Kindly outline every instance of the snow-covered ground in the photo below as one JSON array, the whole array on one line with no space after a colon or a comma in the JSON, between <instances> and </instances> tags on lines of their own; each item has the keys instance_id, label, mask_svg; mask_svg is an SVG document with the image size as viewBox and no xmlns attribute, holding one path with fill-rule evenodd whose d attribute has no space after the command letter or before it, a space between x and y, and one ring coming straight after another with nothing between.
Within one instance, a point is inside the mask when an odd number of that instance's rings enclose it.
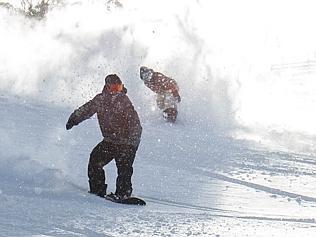
<instances>
[{"instance_id":1,"label":"snow-covered ground","mask_svg":"<svg viewBox=\"0 0 316 237\"><path fill-rule=\"evenodd\" d=\"M133 179L135 194L144 198L148 204L144 207L132 207L113 204L88 194L88 188L86 170L89 153L100 138L96 119L89 120L69 133L64 130L64 125L71 110L47 105L40 105L15 99L1 97L0 107L1 123L1 153L0 220L1 236L314 236L316 229L315 213L316 209L316 164L315 157L257 149L251 144L219 136L211 131L180 118L179 122L172 126L164 123L157 115L156 121L143 121L144 133L135 164L135 173ZM110 190L113 190L116 175L114 164L106 169Z\"/></svg>"},{"instance_id":2,"label":"snow-covered ground","mask_svg":"<svg viewBox=\"0 0 316 237\"><path fill-rule=\"evenodd\" d=\"M143 121L144 132L142 142L137 155L133 180L135 190L134 194L144 198L148 202L146 207L132 207L113 204L88 194L88 187L86 171L89 152L100 139L96 118L91 120L67 133L64 126L71 109L35 104L17 99L1 97L0 105L1 125L1 149L0 222L1 236L305 236L314 236L316 229L315 213L316 209L316 161L313 155L308 156L258 149L252 144L219 136L211 130L192 123L180 117L179 122L172 126L164 123L159 117L152 121ZM114 164L106 169L110 188L113 192L116 174Z\"/></svg>"},{"instance_id":3,"label":"snow-covered ground","mask_svg":"<svg viewBox=\"0 0 316 237\"><path fill-rule=\"evenodd\" d=\"M312 106L316 100L314 90L316 83L312 81L314 74L313 58L307 53L316 51L313 44L308 44L316 37L311 34L306 42L298 41L309 33L291 21L292 30L298 28L301 35L291 39L290 30L286 28L282 35L277 30L292 20L292 11L305 10L300 23L312 24L309 6L303 9L301 4L289 4L283 19L277 18L276 9L272 10L269 20L263 21L262 9L268 11L273 4L274 8L285 6L270 2L253 5L252 1L220 1L160 1L148 4L148 0L121 1L123 9L114 4L105 5L103 1L77 1L51 9L46 19L38 22L27 19L14 12L0 8L0 172L0 236L218 236L316 237L316 180L315 113ZM90 151L102 139L95 116L69 131L65 131L65 124L72 111L102 89L104 75L114 72L120 75L140 116L143 128L142 141L135 160L133 180L134 194L145 199L148 205L141 207L114 204L88 194L87 167ZM180 85L182 98L179 110L179 120L173 125L165 123L156 109L154 96L138 79L138 67L146 64L175 78ZM114 190L116 171L113 163L106 167L109 192ZM250 11L237 18L246 5ZM250 32L246 28L251 25L257 27ZM226 7L228 3L233 5L234 11ZM298 64L283 64L297 60ZM234 21L228 19L225 14L230 14ZM251 44L242 40L251 39ZM246 20L252 16L251 24Z\"/></svg>"}]
</instances>

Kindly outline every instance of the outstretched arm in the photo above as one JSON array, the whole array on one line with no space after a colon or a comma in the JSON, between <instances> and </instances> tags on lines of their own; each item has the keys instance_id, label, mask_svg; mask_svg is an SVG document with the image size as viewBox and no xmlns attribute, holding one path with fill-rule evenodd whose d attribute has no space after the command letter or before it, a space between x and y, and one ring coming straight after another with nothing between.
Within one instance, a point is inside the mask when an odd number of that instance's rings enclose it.
<instances>
[{"instance_id":1,"label":"outstretched arm","mask_svg":"<svg viewBox=\"0 0 316 237\"><path fill-rule=\"evenodd\" d=\"M70 116L66 125L66 129L68 130L72 128L73 126L77 125L83 121L89 118L94 114L97 112L97 106L98 94L97 96L83 105L81 106L73 112Z\"/></svg>"}]
</instances>

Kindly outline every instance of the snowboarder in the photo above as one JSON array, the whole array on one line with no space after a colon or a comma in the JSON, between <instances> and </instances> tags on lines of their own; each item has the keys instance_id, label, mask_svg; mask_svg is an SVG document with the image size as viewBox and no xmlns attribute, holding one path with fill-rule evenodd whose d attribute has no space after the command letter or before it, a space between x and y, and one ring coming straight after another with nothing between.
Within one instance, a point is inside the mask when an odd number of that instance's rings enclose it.
<instances>
[{"instance_id":1,"label":"snowboarder","mask_svg":"<svg viewBox=\"0 0 316 237\"><path fill-rule=\"evenodd\" d=\"M163 111L163 117L166 121L171 122L175 122L177 118L178 113L177 104L180 103L181 99L178 86L175 80L170 78L159 72L155 72L153 69L143 66L140 69L140 77L143 81L146 86L154 92L156 93L156 101L158 108Z\"/></svg>"},{"instance_id":2,"label":"snowboarder","mask_svg":"<svg viewBox=\"0 0 316 237\"><path fill-rule=\"evenodd\" d=\"M96 113L101 131L104 138L91 152L88 167L88 172L90 192L98 196L103 197L108 196L115 199L122 199L130 197L132 193L132 186L131 179L133 172L133 163L141 138L142 129L138 115L127 95L127 91L122 83L121 79L116 74L112 74L105 77L105 84L102 93L98 94L92 99L74 111L70 116L66 126L67 131L72 127L89 118ZM103 167L113 160L115 160L117 169L116 190L114 194L113 193L106 195L107 185L105 182L105 174Z\"/></svg>"}]
</instances>

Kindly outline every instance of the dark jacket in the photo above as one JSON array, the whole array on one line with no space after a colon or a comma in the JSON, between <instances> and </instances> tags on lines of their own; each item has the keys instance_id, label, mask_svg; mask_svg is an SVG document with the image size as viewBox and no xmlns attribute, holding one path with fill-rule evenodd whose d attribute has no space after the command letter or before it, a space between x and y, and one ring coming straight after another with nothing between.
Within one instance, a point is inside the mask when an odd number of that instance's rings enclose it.
<instances>
[{"instance_id":1,"label":"dark jacket","mask_svg":"<svg viewBox=\"0 0 316 237\"><path fill-rule=\"evenodd\" d=\"M175 97L180 99L179 90L178 86L175 80L168 77L159 72L154 72L152 78L148 81L146 81L144 82L146 86L154 92L159 94L163 94L167 92L171 92L173 95Z\"/></svg>"},{"instance_id":2,"label":"dark jacket","mask_svg":"<svg viewBox=\"0 0 316 237\"><path fill-rule=\"evenodd\" d=\"M109 93L104 87L103 92L95 96L92 100L91 100L74 111L67 122L73 124L71 125L76 125L85 120L89 118L96 113L101 131L104 138L104 140L117 144L123 144L135 146L139 146L142 130L142 129L138 115L133 106L127 95L123 92L113 94Z\"/></svg>"}]
</instances>

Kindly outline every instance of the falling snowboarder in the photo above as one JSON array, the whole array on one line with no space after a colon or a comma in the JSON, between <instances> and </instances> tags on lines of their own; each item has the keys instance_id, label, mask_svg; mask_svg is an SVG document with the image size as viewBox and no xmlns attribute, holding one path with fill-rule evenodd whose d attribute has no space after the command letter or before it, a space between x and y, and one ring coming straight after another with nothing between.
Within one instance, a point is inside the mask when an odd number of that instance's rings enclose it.
<instances>
[{"instance_id":1,"label":"falling snowboarder","mask_svg":"<svg viewBox=\"0 0 316 237\"><path fill-rule=\"evenodd\" d=\"M159 72L155 72L154 70L144 66L140 67L140 77L143 81L146 86L154 92L156 93L156 101L158 108L163 111L163 117L166 121L171 122L175 122L177 118L178 112L177 105L181 100L179 93L179 89L176 81L170 78Z\"/></svg>"},{"instance_id":2,"label":"falling snowboarder","mask_svg":"<svg viewBox=\"0 0 316 237\"><path fill-rule=\"evenodd\" d=\"M74 111L70 116L66 126L67 130L87 119L96 113L101 131L104 138L91 152L88 167L88 175L89 179L90 193L97 195L118 203L124 203L144 205L144 202L137 203L137 198L130 199L132 192L132 186L131 179L133 172L133 164L140 141L141 137L142 129L138 115L133 106L126 93L127 91L119 78L116 74L112 74L105 77L105 84L102 93L98 94L91 100ZM115 160L117 169L116 189L115 193L107 194L107 185L105 182L105 174L103 167L113 160ZM132 200L131 203L125 200Z\"/></svg>"}]
</instances>

